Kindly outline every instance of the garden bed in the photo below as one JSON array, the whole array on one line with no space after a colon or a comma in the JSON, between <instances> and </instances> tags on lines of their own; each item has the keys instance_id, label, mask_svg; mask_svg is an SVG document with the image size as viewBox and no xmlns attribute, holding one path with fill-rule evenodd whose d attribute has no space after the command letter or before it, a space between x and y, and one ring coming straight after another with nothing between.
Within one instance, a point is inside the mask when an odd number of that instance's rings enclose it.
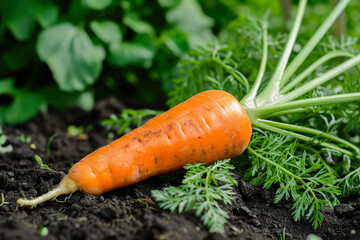
<instances>
[{"instance_id":1,"label":"garden bed","mask_svg":"<svg viewBox=\"0 0 360 240\"><path fill-rule=\"evenodd\" d=\"M235 190L238 196L231 206L222 206L230 216L229 222L225 227L225 234L209 233L207 228L203 226L199 218L192 212L179 214L161 210L152 197L151 190L161 189L167 186L180 184L181 176L171 181L161 177L156 177L126 188L120 189L98 196L91 196L77 191L70 197L63 196L54 201L50 201L32 208L16 206L16 199L22 196L21 189L27 198L39 196L57 185L73 164L92 151L106 144L109 131L99 124L112 113L117 114L125 107L114 99L109 99L99 103L91 112L85 112L79 109L64 111L50 109L47 114L41 114L27 123L19 126L4 126L3 130L7 137L7 142L13 146L13 152L0 154L0 191L4 197L4 201L0 207L0 239L35 239L45 234L47 239L151 239L305 239L311 233L326 239L360 239L360 198L356 200L357 205L341 204L336 207L334 212L330 209L325 209L323 225L315 232L308 221L294 222L292 218L292 201L283 201L274 205L274 189L266 190L242 181L238 178L238 185ZM69 125L92 127L81 137L70 137L65 134ZM41 168L34 159L34 155L39 155L44 163L53 170ZM31 142L21 141L18 137L22 135L31 137ZM47 150L48 139L55 133L55 138L50 142L49 154Z\"/></svg>"}]
</instances>

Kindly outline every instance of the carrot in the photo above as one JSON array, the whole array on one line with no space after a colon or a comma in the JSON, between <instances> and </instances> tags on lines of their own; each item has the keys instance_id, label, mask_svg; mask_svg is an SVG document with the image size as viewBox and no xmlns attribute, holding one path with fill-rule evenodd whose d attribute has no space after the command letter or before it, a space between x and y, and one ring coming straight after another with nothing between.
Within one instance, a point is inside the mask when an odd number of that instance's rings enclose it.
<instances>
[{"instance_id":1,"label":"carrot","mask_svg":"<svg viewBox=\"0 0 360 240\"><path fill-rule=\"evenodd\" d=\"M252 131L251 124L247 113L235 97L226 92L218 90L209 90L196 95L184 102L150 120L142 126L88 155L75 164L57 187L44 195L30 200L22 198L17 200L17 204L33 206L56 197L61 194L68 194L79 190L88 194L96 195L133 184L151 177L181 169L185 164L197 162L210 164L218 160L236 157L244 151L249 143Z\"/></svg>"}]
</instances>

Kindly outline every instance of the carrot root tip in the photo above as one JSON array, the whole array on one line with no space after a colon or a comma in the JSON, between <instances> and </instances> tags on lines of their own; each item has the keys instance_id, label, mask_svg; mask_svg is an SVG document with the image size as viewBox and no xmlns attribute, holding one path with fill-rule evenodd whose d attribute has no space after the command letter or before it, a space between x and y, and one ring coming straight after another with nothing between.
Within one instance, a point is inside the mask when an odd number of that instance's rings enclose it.
<instances>
[{"instance_id":1,"label":"carrot root tip","mask_svg":"<svg viewBox=\"0 0 360 240\"><path fill-rule=\"evenodd\" d=\"M75 192L79 189L76 183L66 175L65 176L59 184L58 186L46 193L42 195L32 199L20 198L16 201L19 206L29 206L34 207L37 205L46 201L55 199L57 196L65 194L71 194Z\"/></svg>"}]
</instances>

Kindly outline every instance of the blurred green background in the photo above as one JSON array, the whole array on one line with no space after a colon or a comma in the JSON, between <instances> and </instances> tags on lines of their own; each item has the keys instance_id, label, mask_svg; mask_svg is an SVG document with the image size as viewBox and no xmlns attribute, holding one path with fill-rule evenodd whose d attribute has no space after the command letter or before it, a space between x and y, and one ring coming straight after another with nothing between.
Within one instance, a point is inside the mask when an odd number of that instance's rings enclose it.
<instances>
[{"instance_id":1,"label":"blurred green background","mask_svg":"<svg viewBox=\"0 0 360 240\"><path fill-rule=\"evenodd\" d=\"M0 6L0 123L14 124L24 122L40 111L46 111L49 106L64 108L77 106L87 110L91 109L96 102L110 96L115 96L129 107L144 106L164 110L167 94L172 88L172 77L178 62L189 50L206 44L222 33L228 24L233 21L242 21L249 14L260 16L269 11L269 31L273 33L286 33L291 25L298 1L282 0L267 1L259 0L150 0L75 0L71 1L49 0L2 0ZM331 10L336 0L311 0L308 4L300 34L301 38L310 36ZM353 36L360 36L360 8L357 1L353 0L347 8L342 20L332 30L337 37L346 34Z\"/></svg>"}]
</instances>

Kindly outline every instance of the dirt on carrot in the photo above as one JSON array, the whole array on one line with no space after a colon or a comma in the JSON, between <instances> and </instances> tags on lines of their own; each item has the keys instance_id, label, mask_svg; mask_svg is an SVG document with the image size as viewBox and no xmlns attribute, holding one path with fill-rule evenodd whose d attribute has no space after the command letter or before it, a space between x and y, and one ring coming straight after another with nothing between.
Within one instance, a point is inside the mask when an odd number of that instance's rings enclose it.
<instances>
[{"instance_id":1,"label":"dirt on carrot","mask_svg":"<svg viewBox=\"0 0 360 240\"><path fill-rule=\"evenodd\" d=\"M356 239L356 230L360 231L360 199L353 199L358 205L340 204L333 213L330 209L325 209L323 226L315 232L308 221L294 222L291 216L292 201L283 201L277 205L273 203L275 189L265 190L242 181L238 178L239 186L235 188L237 197L231 206L223 206L226 212L230 215L225 234L209 233L194 213L174 214L159 209L156 203L138 201L138 199L152 199L151 190L161 189L167 186L180 184L182 176L170 182L166 179L157 177L138 183L132 186L116 190L97 196L92 196L77 192L63 202L67 196L58 197L57 201L49 201L34 208L17 208L16 199L21 197L21 189L28 198L43 194L58 184L65 173L70 169L71 165L92 151L107 143L108 131L101 127L100 122L112 113L117 114L121 111L123 105L112 99L100 103L90 112L84 112L78 109L61 112L52 109L48 114L38 116L26 124L12 127L2 127L15 151L10 153L0 154L0 194L3 193L4 200L0 207L0 239L36 239L47 231L40 231L40 225L48 230L46 239L280 239L281 235L288 239L305 239L311 232L325 239ZM83 141L65 136L68 125L87 126L92 124L94 129L87 133L89 137ZM33 136L31 142L37 145L37 149L31 149L29 144L20 142L17 137L22 134ZM39 155L42 159L53 171L41 168L34 159L35 154ZM55 133L57 134L51 143L49 156L46 147L48 140Z\"/></svg>"}]
</instances>

